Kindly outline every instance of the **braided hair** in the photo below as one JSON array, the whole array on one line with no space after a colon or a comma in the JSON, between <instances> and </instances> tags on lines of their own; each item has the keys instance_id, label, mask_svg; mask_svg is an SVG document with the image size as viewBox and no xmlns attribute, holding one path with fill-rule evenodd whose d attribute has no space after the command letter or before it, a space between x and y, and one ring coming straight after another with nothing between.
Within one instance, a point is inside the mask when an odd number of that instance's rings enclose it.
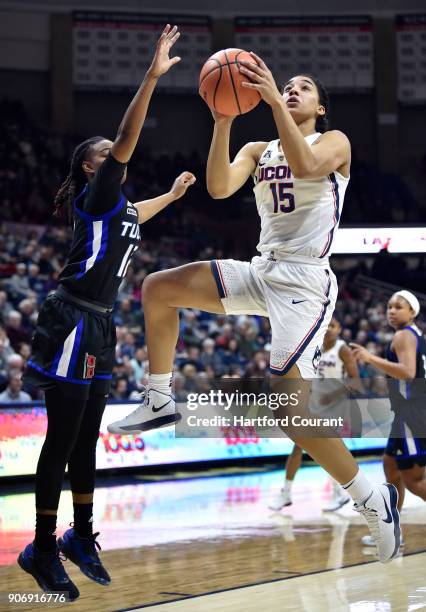
<instances>
[{"instance_id":1,"label":"braided hair","mask_svg":"<svg viewBox=\"0 0 426 612\"><path fill-rule=\"evenodd\" d=\"M325 111L325 115L320 115L316 118L316 122L315 127L316 131L323 133L329 130L329 119L328 119L330 108L330 101L328 92L321 80L311 75L307 74L302 75L312 80L316 87L318 94L319 104L324 107Z\"/></svg>"},{"instance_id":2,"label":"braided hair","mask_svg":"<svg viewBox=\"0 0 426 612\"><path fill-rule=\"evenodd\" d=\"M86 160L92 151L94 145L106 139L101 136L96 136L88 139L78 145L74 151L71 160L69 173L56 194L54 201L54 216L61 216L64 208L71 223L73 216L73 211L72 206L76 195L80 192L87 180L81 164Z\"/></svg>"}]
</instances>

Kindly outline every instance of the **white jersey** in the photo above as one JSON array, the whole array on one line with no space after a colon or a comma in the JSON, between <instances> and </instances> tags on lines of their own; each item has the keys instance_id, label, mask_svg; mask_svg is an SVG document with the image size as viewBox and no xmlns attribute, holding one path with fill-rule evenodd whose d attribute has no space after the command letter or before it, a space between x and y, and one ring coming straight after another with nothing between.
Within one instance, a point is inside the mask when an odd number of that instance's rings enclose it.
<instances>
[{"instance_id":1,"label":"white jersey","mask_svg":"<svg viewBox=\"0 0 426 612\"><path fill-rule=\"evenodd\" d=\"M279 139L269 143L260 158L254 174L254 190L257 207L261 222L260 240L257 249L260 253L293 254L318 258L329 257L334 233L337 229L341 214L345 192L349 179L336 171L324 177L311 179L298 179L293 176L284 153L279 147ZM304 138L310 146L322 135L316 133Z\"/></svg>"},{"instance_id":2,"label":"white jersey","mask_svg":"<svg viewBox=\"0 0 426 612\"><path fill-rule=\"evenodd\" d=\"M342 347L346 344L344 340L338 338L333 347L322 353L318 366L318 377L324 379L343 379L345 373L344 364L339 354Z\"/></svg>"},{"instance_id":3,"label":"white jersey","mask_svg":"<svg viewBox=\"0 0 426 612\"><path fill-rule=\"evenodd\" d=\"M313 380L311 388L310 407L310 412L314 414L323 414L329 416L343 416L349 407L347 394L339 395L334 399L330 399L330 396L342 389L342 380L345 374L344 364L339 355L341 349L345 342L339 338L330 350L323 352L318 364L317 375L317 379ZM325 404L321 401L326 397L328 398Z\"/></svg>"}]
</instances>

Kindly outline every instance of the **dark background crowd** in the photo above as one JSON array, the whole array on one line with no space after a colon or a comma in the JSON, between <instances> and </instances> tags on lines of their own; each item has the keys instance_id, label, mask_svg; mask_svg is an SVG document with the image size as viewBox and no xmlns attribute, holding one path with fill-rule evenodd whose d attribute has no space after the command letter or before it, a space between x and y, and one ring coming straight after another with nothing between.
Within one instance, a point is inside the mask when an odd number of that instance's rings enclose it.
<instances>
[{"instance_id":1,"label":"dark background crowd","mask_svg":"<svg viewBox=\"0 0 426 612\"><path fill-rule=\"evenodd\" d=\"M6 224L0 232L0 402L23 401L42 397L36 388L22 388L21 376L30 354L30 343L41 303L57 285L57 277L66 257L70 236L70 228L36 226L32 229L22 225L11 226ZM271 337L269 319L255 316L229 317L204 313L193 310L182 310L176 359L175 388L178 398L195 389L204 378L267 376ZM199 246L198 254L188 239L172 236L163 236L144 240L141 248L137 253L121 286L114 314L117 330L116 363L114 367L112 397L116 399L135 399L147 380L148 368L143 314L141 308L142 279L150 272L179 265L191 259L209 259L223 256L220 249ZM381 355L393 334L386 322L385 310L386 300L379 290L373 291L360 280L372 275L377 281L380 271L392 270L392 281L406 287L415 286L422 276L418 269L407 271L404 259L384 252L375 258L372 270L365 260L353 260L345 270L342 261L336 260L340 291L336 312L342 324L342 336L347 342L354 340ZM372 374L369 368L365 366L361 372L364 377ZM426 328L425 321L420 317L419 324ZM426 263L421 259L418 268Z\"/></svg>"},{"instance_id":2,"label":"dark background crowd","mask_svg":"<svg viewBox=\"0 0 426 612\"><path fill-rule=\"evenodd\" d=\"M0 401L27 400L40 397L40 392L33 388L22 388L21 376L30 354L30 344L40 304L57 285L58 274L65 261L70 241L71 229L67 220L52 218L52 205L55 193L68 172L71 153L82 137L53 134L30 121L22 104L4 99L0 104L0 203L2 224L0 228ZM118 337L112 395L116 399L134 398L147 380L148 369L143 316L140 304L143 278L150 272L176 266L188 261L226 257L249 259L255 252L259 223L249 182L235 197L222 201L214 201L208 196L204 182L205 164L199 153L159 155L143 150L134 155L125 189L130 202L147 199L169 190L175 177L185 169L195 173L199 181L185 196L143 227L143 242L121 286L114 315ZM186 310L181 312L180 335L177 349L175 381L177 395L193 389L202 378L267 376L270 345L270 327L267 319L251 316L227 317ZM340 298L337 311L343 326L342 335L346 341L354 340L381 354L391 335L385 319L385 300L380 294L360 285L357 280L361 275L422 291L426 260L420 256L414 265L407 266L405 258L382 251L374 260L355 259L345 268L336 260L340 286ZM384 175L374 165L361 162L355 155L341 225L360 222L364 224L420 222L424 209L420 202L416 202L406 183L396 175Z\"/></svg>"},{"instance_id":3,"label":"dark background crowd","mask_svg":"<svg viewBox=\"0 0 426 612\"><path fill-rule=\"evenodd\" d=\"M68 172L71 155L75 146L85 138L80 135L59 135L41 127L30 120L22 103L4 98L0 103L0 202L2 218L13 221L45 224L51 215L53 197ZM125 187L126 194L131 202L152 197L169 190L174 178L185 169L193 172L198 178L197 183L185 199L174 207L173 213L167 213L155 223L157 233L162 236L166 227L168 234L176 234L193 237L194 223L202 222L202 232L209 228L213 240L218 226L213 221L220 222L224 215L233 222L246 217L255 225L254 236L256 235L256 211L252 198L252 186L249 181L233 198L212 203L205 188L205 160L197 150L187 153L171 152L164 154L141 147L135 153L129 166L129 177ZM416 200L407 182L398 174L382 173L376 165L362 161L353 149L352 154L351 179L345 199L345 206L342 217L342 224L375 224L422 223L425 218L425 202ZM426 176L426 153L419 172ZM229 237L222 224L221 239Z\"/></svg>"}]
</instances>

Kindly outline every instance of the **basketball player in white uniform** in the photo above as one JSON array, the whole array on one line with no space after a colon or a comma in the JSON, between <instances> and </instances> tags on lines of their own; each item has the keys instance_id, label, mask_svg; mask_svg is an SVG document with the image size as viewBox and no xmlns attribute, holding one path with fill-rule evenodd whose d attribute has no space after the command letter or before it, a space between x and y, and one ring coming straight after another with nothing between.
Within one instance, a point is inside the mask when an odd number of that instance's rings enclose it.
<instances>
[{"instance_id":1,"label":"basketball player in white uniform","mask_svg":"<svg viewBox=\"0 0 426 612\"><path fill-rule=\"evenodd\" d=\"M257 205L261 220L260 254L250 262L230 260L197 262L148 275L143 286L143 301L150 368L148 387L143 404L125 418L108 426L109 432L130 434L165 425L179 419L171 392L172 371L179 327L179 308L193 308L220 314L257 314L269 317L272 329L271 376L309 379L316 375L324 335L333 312L337 293L336 279L328 264L328 257L341 212L344 192L349 180L350 144L345 135L338 131L320 133L328 110L328 97L323 87L311 77L299 75L289 79L281 95L270 71L261 59L252 53L253 62L242 62L241 72L247 76L246 87L256 89L271 108L279 139L271 142L251 142L242 148L232 163L229 156L230 131L233 119L213 112L215 124L207 166L207 187L212 198L225 198L235 193L252 175ZM371 486L340 439L298 435L293 432L291 437L336 480L342 484L355 503L354 508L365 516L376 543L380 561L389 562L398 552L400 533L396 488L391 485Z\"/></svg>"},{"instance_id":2,"label":"basketball player in white uniform","mask_svg":"<svg viewBox=\"0 0 426 612\"><path fill-rule=\"evenodd\" d=\"M347 400L348 388L361 391L361 383L358 368L351 350L339 336L341 329L339 321L333 316L328 326L324 339L321 356L318 366L318 381L314 380L311 388L310 413L315 414L325 413L326 416L339 416L350 417L345 405ZM286 476L284 486L269 504L269 508L276 511L292 504L292 487L296 473L301 465L302 457L302 448L296 444L286 462ZM323 511L330 512L338 510L351 499L334 479L330 478L332 489L332 499L323 507ZM346 384L342 383L345 378Z\"/></svg>"}]
</instances>

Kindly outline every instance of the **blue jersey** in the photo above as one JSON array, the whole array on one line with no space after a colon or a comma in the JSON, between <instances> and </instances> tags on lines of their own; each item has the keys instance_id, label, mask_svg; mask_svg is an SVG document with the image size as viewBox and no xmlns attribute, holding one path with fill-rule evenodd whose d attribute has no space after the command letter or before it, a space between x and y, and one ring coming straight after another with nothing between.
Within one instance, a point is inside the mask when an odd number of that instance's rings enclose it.
<instances>
[{"instance_id":1,"label":"blue jersey","mask_svg":"<svg viewBox=\"0 0 426 612\"><path fill-rule=\"evenodd\" d=\"M93 178L84 188L74 201L74 227L72 243L67 261L59 276L60 283L72 294L110 307L114 305L120 284L126 273L132 257L140 245L140 233L137 210L126 198L121 190L121 182L126 166L115 160L111 153L98 169Z\"/></svg>"},{"instance_id":2,"label":"blue jersey","mask_svg":"<svg viewBox=\"0 0 426 612\"><path fill-rule=\"evenodd\" d=\"M392 427L386 453L395 456L397 460L426 454L426 341L420 329L414 325L404 327L416 337L417 344L416 349L416 370L415 377L412 381L399 380L388 377L388 385L391 408L395 413L395 417ZM397 363L399 358L389 345L386 356L388 360Z\"/></svg>"},{"instance_id":3,"label":"blue jersey","mask_svg":"<svg viewBox=\"0 0 426 612\"><path fill-rule=\"evenodd\" d=\"M409 381L396 379L388 377L388 386L391 405L392 410L402 415L405 421L410 422L418 437L426 437L426 341L420 329L414 325L403 327L409 331L416 337L417 344L416 351L416 369L415 378ZM396 354L392 349L390 344L387 350L386 356L388 360L397 363L398 359Z\"/></svg>"}]
</instances>

